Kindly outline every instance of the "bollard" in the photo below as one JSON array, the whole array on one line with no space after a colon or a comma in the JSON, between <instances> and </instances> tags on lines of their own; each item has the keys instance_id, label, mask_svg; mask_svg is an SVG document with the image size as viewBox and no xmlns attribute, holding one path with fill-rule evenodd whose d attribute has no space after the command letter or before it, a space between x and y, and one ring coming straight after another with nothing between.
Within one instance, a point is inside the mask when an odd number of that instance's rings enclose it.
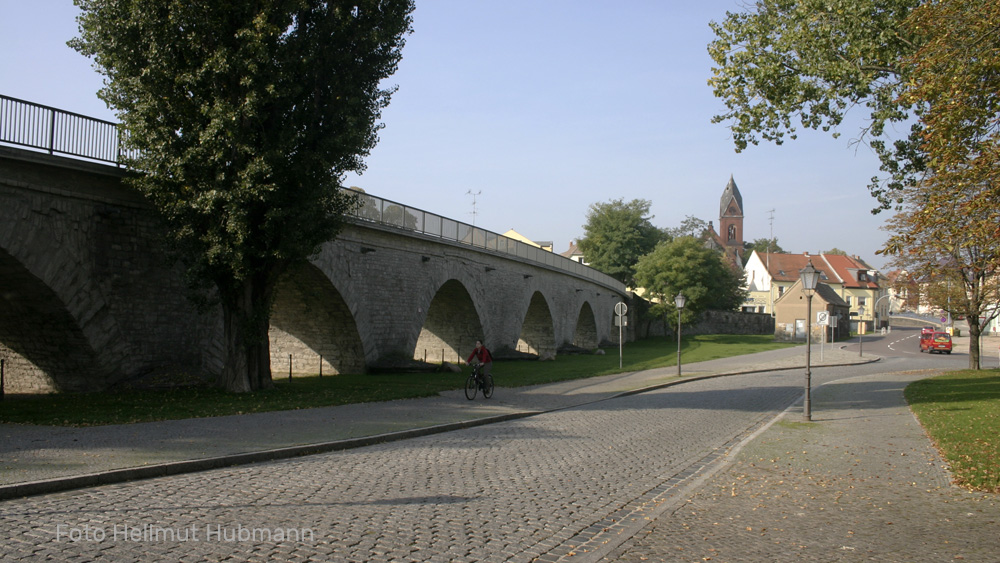
<instances>
[{"instance_id":1,"label":"bollard","mask_svg":"<svg viewBox=\"0 0 1000 563\"><path fill-rule=\"evenodd\" d=\"M319 377L322 378L323 358L322 354L319 357Z\"/></svg>"},{"instance_id":2,"label":"bollard","mask_svg":"<svg viewBox=\"0 0 1000 563\"><path fill-rule=\"evenodd\" d=\"M3 400L5 392L5 381L4 377L5 369L5 359L0 358L0 400Z\"/></svg>"},{"instance_id":3,"label":"bollard","mask_svg":"<svg viewBox=\"0 0 1000 563\"><path fill-rule=\"evenodd\" d=\"M289 354L289 382L293 381L292 380L292 354Z\"/></svg>"}]
</instances>

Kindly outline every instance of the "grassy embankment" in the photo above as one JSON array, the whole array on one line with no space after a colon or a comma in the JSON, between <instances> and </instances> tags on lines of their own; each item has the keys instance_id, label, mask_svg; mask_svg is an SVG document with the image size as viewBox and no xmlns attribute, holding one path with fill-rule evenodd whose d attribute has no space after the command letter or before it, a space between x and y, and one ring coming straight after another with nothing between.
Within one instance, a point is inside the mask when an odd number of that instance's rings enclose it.
<instances>
[{"instance_id":1,"label":"grassy embankment","mask_svg":"<svg viewBox=\"0 0 1000 563\"><path fill-rule=\"evenodd\" d=\"M972 490L1000 493L1000 370L962 370L911 383L905 390L905 397L918 418L950 465L957 484Z\"/></svg>"},{"instance_id":2,"label":"grassy embankment","mask_svg":"<svg viewBox=\"0 0 1000 563\"><path fill-rule=\"evenodd\" d=\"M296 409L433 396L442 391L462 388L468 369L463 373L344 375L317 377L276 378L274 389L248 394L234 394L208 387L191 387L163 390L129 391L81 394L56 394L27 397L9 396L0 405L0 422L79 426L128 423ZM552 362L523 361L495 362L494 371L498 387L513 387L650 369L676 365L676 343L657 338L625 344L623 368L619 369L618 348L608 348L605 355L560 356ZM785 347L790 344L777 343L769 336L704 335L684 339L682 347L682 363L691 363Z\"/></svg>"}]
</instances>

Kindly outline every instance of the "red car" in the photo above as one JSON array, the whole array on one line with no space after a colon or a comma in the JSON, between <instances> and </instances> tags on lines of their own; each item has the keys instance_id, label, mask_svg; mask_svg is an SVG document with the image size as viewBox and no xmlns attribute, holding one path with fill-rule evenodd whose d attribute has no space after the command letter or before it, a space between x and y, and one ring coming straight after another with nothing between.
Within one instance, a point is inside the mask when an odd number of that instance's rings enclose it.
<instances>
[{"instance_id":1,"label":"red car","mask_svg":"<svg viewBox=\"0 0 1000 563\"><path fill-rule=\"evenodd\" d=\"M921 334L920 345L921 352L926 351L930 353L936 352L941 353L951 354L952 350L952 341L951 337L948 333L940 332L935 332L928 334Z\"/></svg>"}]
</instances>

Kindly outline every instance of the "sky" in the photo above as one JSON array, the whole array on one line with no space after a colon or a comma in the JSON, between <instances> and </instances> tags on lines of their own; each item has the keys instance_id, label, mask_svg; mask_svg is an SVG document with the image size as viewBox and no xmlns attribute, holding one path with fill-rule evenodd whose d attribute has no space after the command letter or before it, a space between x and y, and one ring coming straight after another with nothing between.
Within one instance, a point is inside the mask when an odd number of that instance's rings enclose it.
<instances>
[{"instance_id":1,"label":"sky","mask_svg":"<svg viewBox=\"0 0 1000 563\"><path fill-rule=\"evenodd\" d=\"M742 11L742 0L628 0L614 3L592 0L417 0L412 34L407 37L398 71L385 84L399 87L383 114L379 143L366 160L367 171L345 177L345 185L362 187L366 192L503 234L510 228L535 241L552 241L557 253L582 236L590 205L618 199L649 199L653 225L674 229L689 215L718 225L720 196L732 175L744 201L744 239L775 237L784 251L816 253L838 248L883 269L885 258L875 254L888 236L880 228L890 215L870 213L876 205L866 186L878 172L878 159L867 149L850 143L858 134L857 121L847 120L836 139L829 133L806 131L779 147L766 142L737 154L728 127L710 121L726 109L707 84L713 64L706 47L713 38L708 22L724 20L727 11ZM90 60L65 46L78 32L72 0L0 0L0 94L103 119L117 120L96 94L103 81Z\"/></svg>"}]
</instances>

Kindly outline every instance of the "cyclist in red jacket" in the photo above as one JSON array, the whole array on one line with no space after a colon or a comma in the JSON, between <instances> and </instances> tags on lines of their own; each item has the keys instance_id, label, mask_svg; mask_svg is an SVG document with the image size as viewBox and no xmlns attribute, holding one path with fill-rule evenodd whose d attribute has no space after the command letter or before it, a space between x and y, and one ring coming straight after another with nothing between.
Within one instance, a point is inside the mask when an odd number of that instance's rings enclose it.
<instances>
[{"instance_id":1,"label":"cyclist in red jacket","mask_svg":"<svg viewBox=\"0 0 1000 563\"><path fill-rule=\"evenodd\" d=\"M468 364L472 365L473 359L476 359L478 363L482 364L482 369L481 373L485 375L491 375L492 364L493 360L491 354L487 348L483 345L481 340L477 340L475 348L467 359Z\"/></svg>"}]
</instances>

